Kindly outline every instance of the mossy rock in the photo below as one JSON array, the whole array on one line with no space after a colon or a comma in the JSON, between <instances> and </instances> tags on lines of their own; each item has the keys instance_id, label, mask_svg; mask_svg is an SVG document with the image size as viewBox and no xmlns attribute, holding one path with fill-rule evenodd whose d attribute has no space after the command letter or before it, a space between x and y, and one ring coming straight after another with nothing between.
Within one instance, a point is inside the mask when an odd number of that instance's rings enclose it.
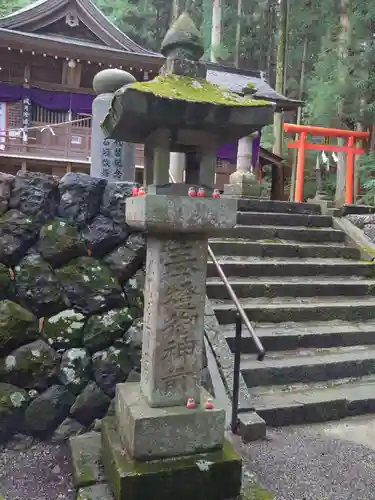
<instances>
[{"instance_id":1,"label":"mossy rock","mask_svg":"<svg viewBox=\"0 0 375 500\"><path fill-rule=\"evenodd\" d=\"M38 334L38 326L36 317L32 313L20 306L20 305L9 300L0 301L0 355L4 356L20 345L24 344L36 339Z\"/></svg>"},{"instance_id":2,"label":"mossy rock","mask_svg":"<svg viewBox=\"0 0 375 500\"><path fill-rule=\"evenodd\" d=\"M152 80L147 82L136 82L128 85L127 89L145 93L149 93L161 98L198 103L203 103L233 107L253 107L272 106L272 103L263 100L253 99L248 96L243 96L222 88L203 79L178 75L170 74L165 76L159 76Z\"/></svg>"},{"instance_id":3,"label":"mossy rock","mask_svg":"<svg viewBox=\"0 0 375 500\"><path fill-rule=\"evenodd\" d=\"M14 177L15 176L1 172L0 173L0 215L1 215L8 210L8 206L11 195L12 183L13 185ZM0 499L1 500L1 495Z\"/></svg>"},{"instance_id":4,"label":"mossy rock","mask_svg":"<svg viewBox=\"0 0 375 500\"><path fill-rule=\"evenodd\" d=\"M58 361L57 356L54 350L41 340L37 340L14 350L8 356L1 360L0 365L0 376L6 381L19 387L27 389L33 389L42 390L46 388L56 375Z\"/></svg>"},{"instance_id":5,"label":"mossy rock","mask_svg":"<svg viewBox=\"0 0 375 500\"><path fill-rule=\"evenodd\" d=\"M59 183L60 201L58 209L58 215L65 220L81 228L85 226L90 221L100 212L100 207L104 190L107 183L105 179L96 178L84 173L76 173L70 172L63 176Z\"/></svg>"},{"instance_id":6,"label":"mossy rock","mask_svg":"<svg viewBox=\"0 0 375 500\"><path fill-rule=\"evenodd\" d=\"M16 210L8 210L0 219L0 239L1 243L0 248L0 262L8 266L15 266L26 253L36 240L40 227L39 222L32 217L24 214Z\"/></svg>"},{"instance_id":7,"label":"mossy rock","mask_svg":"<svg viewBox=\"0 0 375 500\"><path fill-rule=\"evenodd\" d=\"M100 258L104 257L108 253L112 251L116 246L126 241L128 233L127 227L115 225L111 218L100 215L92 220L82 231L82 236L87 246L91 251L93 257Z\"/></svg>"},{"instance_id":8,"label":"mossy rock","mask_svg":"<svg viewBox=\"0 0 375 500\"><path fill-rule=\"evenodd\" d=\"M108 349L95 353L92 357L92 370L94 378L99 387L112 399L115 395L116 384L126 381L133 367L133 361L130 355L130 350L126 345L121 347L109 347Z\"/></svg>"},{"instance_id":9,"label":"mossy rock","mask_svg":"<svg viewBox=\"0 0 375 500\"><path fill-rule=\"evenodd\" d=\"M68 415L70 407L74 401L74 397L65 386L53 385L31 402L25 412L24 424L26 432L38 436L44 436L53 431L57 426L61 424Z\"/></svg>"},{"instance_id":10,"label":"mossy rock","mask_svg":"<svg viewBox=\"0 0 375 500\"><path fill-rule=\"evenodd\" d=\"M39 232L41 225L34 217L14 209L13 209L6 212L0 219L0 234L10 234L17 238L29 241L35 239Z\"/></svg>"},{"instance_id":11,"label":"mossy rock","mask_svg":"<svg viewBox=\"0 0 375 500\"><path fill-rule=\"evenodd\" d=\"M123 291L124 291L127 303L134 318L138 318L143 316L144 302L144 293L143 288L140 288L139 283L139 279L142 275L142 269L135 276L123 284Z\"/></svg>"},{"instance_id":12,"label":"mossy rock","mask_svg":"<svg viewBox=\"0 0 375 500\"><path fill-rule=\"evenodd\" d=\"M52 347L59 350L65 350L72 347L78 347L82 346L83 330L85 323L86 317L81 313L72 309L67 309L55 315L44 320L42 334L45 341Z\"/></svg>"},{"instance_id":13,"label":"mossy rock","mask_svg":"<svg viewBox=\"0 0 375 500\"><path fill-rule=\"evenodd\" d=\"M78 257L87 255L87 249L76 228L62 219L56 219L42 226L38 243L38 249L44 259L50 263L54 267L59 267L66 264L73 259Z\"/></svg>"},{"instance_id":14,"label":"mossy rock","mask_svg":"<svg viewBox=\"0 0 375 500\"><path fill-rule=\"evenodd\" d=\"M143 320L139 318L134 321L132 326L128 330L123 337L123 341L127 349L127 353L131 359L131 362L134 369L140 372L141 366L142 343L143 333Z\"/></svg>"},{"instance_id":15,"label":"mossy rock","mask_svg":"<svg viewBox=\"0 0 375 500\"><path fill-rule=\"evenodd\" d=\"M96 419L104 417L112 400L99 388L99 386L94 382L90 382L78 396L70 411L71 416L83 425L88 426Z\"/></svg>"},{"instance_id":16,"label":"mossy rock","mask_svg":"<svg viewBox=\"0 0 375 500\"><path fill-rule=\"evenodd\" d=\"M59 373L59 380L64 386L68 387L71 392L77 395L89 381L91 360L90 356L86 349L80 348L73 348L66 351L63 355L61 361Z\"/></svg>"},{"instance_id":17,"label":"mossy rock","mask_svg":"<svg viewBox=\"0 0 375 500\"><path fill-rule=\"evenodd\" d=\"M133 276L142 264L144 257L142 254L138 253L125 244L120 246L110 253L104 258L104 262L108 265L111 270L116 277L118 281L122 284L128 280L133 277Z\"/></svg>"},{"instance_id":18,"label":"mossy rock","mask_svg":"<svg viewBox=\"0 0 375 500\"><path fill-rule=\"evenodd\" d=\"M44 221L52 218L56 211L58 203L58 177L51 175L47 175L43 173L19 170L14 179L11 196L9 203L9 208L15 208L41 221Z\"/></svg>"},{"instance_id":19,"label":"mossy rock","mask_svg":"<svg viewBox=\"0 0 375 500\"><path fill-rule=\"evenodd\" d=\"M70 262L70 264L61 268L56 271L58 278L62 284L65 291L74 308L84 313L91 314L107 310L125 305L125 297L119 284L116 280L107 266L101 262L95 259L87 257L81 257Z\"/></svg>"},{"instance_id":20,"label":"mossy rock","mask_svg":"<svg viewBox=\"0 0 375 500\"><path fill-rule=\"evenodd\" d=\"M55 443L61 443L68 440L71 436L77 436L83 434L87 429L77 421L67 416L63 421L57 428L53 434L51 441Z\"/></svg>"},{"instance_id":21,"label":"mossy rock","mask_svg":"<svg viewBox=\"0 0 375 500\"><path fill-rule=\"evenodd\" d=\"M91 352L95 352L107 348L117 339L121 338L127 331L133 323L133 318L128 307L120 309L114 309L100 315L94 315L89 318L84 328L83 343L86 348Z\"/></svg>"},{"instance_id":22,"label":"mossy rock","mask_svg":"<svg viewBox=\"0 0 375 500\"><path fill-rule=\"evenodd\" d=\"M54 274L52 269L48 263L44 261L40 254L35 253L27 254L15 269L15 275L17 295L22 303L36 315L39 317L54 315L66 308L69 304L67 299L64 295L61 287Z\"/></svg>"},{"instance_id":23,"label":"mossy rock","mask_svg":"<svg viewBox=\"0 0 375 500\"><path fill-rule=\"evenodd\" d=\"M12 297L14 296L14 281L11 280L10 271L8 267L0 263L0 300Z\"/></svg>"},{"instance_id":24,"label":"mossy rock","mask_svg":"<svg viewBox=\"0 0 375 500\"><path fill-rule=\"evenodd\" d=\"M9 439L14 432L20 431L22 427L23 415L24 411L27 406L29 401L29 397L26 391L10 384L4 383L0 383L0 441L4 439Z\"/></svg>"}]
</instances>

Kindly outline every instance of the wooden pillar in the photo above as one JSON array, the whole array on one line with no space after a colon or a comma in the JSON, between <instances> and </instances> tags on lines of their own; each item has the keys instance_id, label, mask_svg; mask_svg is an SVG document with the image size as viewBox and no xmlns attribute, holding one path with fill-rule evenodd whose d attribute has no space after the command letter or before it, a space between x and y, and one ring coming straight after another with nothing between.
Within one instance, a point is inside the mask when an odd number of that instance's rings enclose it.
<instances>
[{"instance_id":1,"label":"wooden pillar","mask_svg":"<svg viewBox=\"0 0 375 500\"><path fill-rule=\"evenodd\" d=\"M299 137L298 144L299 142L297 160L296 177L295 201L298 202L303 202L303 196L304 174L305 148L306 136L306 132L301 132Z\"/></svg>"},{"instance_id":2,"label":"wooden pillar","mask_svg":"<svg viewBox=\"0 0 375 500\"><path fill-rule=\"evenodd\" d=\"M346 176L345 203L348 205L353 204L354 182L354 156L355 156L353 151L354 147L354 138L352 135L348 140L348 145L347 143L348 148L346 162Z\"/></svg>"}]
</instances>

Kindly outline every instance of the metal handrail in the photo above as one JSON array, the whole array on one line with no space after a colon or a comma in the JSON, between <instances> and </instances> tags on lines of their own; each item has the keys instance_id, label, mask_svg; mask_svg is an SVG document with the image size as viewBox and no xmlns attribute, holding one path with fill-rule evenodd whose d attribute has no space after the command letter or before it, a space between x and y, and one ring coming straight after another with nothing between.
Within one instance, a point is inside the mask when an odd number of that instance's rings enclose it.
<instances>
[{"instance_id":1,"label":"metal handrail","mask_svg":"<svg viewBox=\"0 0 375 500\"><path fill-rule=\"evenodd\" d=\"M217 260L213 251L208 243L208 251L209 255L213 262L217 270L219 275L225 286L231 298L234 303L241 318L243 322L247 328L255 344L258 353L257 360L262 361L265 356L265 350L261 342L255 332L244 310L237 297L224 272L223 271L221 266ZM169 176L172 182L176 183L172 173L169 172Z\"/></svg>"}]
</instances>

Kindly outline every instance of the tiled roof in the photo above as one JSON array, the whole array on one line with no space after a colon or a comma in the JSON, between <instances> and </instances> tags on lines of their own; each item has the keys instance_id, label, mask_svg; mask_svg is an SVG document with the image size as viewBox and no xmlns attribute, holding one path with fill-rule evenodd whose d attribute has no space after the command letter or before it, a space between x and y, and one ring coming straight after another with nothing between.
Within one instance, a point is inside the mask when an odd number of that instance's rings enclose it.
<instances>
[{"instance_id":1,"label":"tiled roof","mask_svg":"<svg viewBox=\"0 0 375 500\"><path fill-rule=\"evenodd\" d=\"M241 71L234 68L233 69L224 67L221 69L215 64L215 69L211 69L208 63L207 80L221 87L226 88L234 92L241 92L249 83L253 84L257 91L253 96L257 98L262 98L273 101L279 104L279 107L285 108L296 108L300 103L299 101L292 100L283 95L276 92L261 75L261 72L246 70Z\"/></svg>"}]
</instances>

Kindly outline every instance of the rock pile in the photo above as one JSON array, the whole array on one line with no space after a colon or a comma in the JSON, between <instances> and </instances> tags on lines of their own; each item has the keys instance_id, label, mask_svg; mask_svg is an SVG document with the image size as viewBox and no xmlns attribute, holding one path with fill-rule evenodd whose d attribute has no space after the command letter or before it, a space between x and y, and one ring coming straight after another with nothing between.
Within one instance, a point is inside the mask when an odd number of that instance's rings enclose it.
<instances>
[{"instance_id":1,"label":"rock pile","mask_svg":"<svg viewBox=\"0 0 375 500\"><path fill-rule=\"evenodd\" d=\"M375 242L375 214L371 213L366 214L351 214L346 216L347 219L360 229L361 229L366 236L373 242Z\"/></svg>"},{"instance_id":2,"label":"rock pile","mask_svg":"<svg viewBox=\"0 0 375 500\"><path fill-rule=\"evenodd\" d=\"M69 173L60 180L52 176L36 173L20 172L14 177L0 173L0 440L8 439L13 433L20 432L43 437L53 434L57 438L83 432L106 414L114 396L116 384L130 378L139 379L143 304L145 241L142 234L131 232L125 221L125 203L134 184L121 182L111 183L83 174Z\"/></svg>"}]
</instances>

